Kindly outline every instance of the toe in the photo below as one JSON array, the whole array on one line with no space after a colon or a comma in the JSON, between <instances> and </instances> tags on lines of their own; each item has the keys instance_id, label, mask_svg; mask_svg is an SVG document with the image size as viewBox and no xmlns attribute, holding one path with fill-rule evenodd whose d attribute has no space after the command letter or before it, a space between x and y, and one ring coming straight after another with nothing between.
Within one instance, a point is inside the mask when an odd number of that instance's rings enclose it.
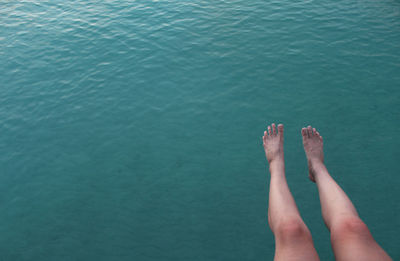
<instances>
[{"instance_id":1,"label":"toe","mask_svg":"<svg viewBox=\"0 0 400 261\"><path fill-rule=\"evenodd\" d=\"M313 136L312 131L312 127L309 125L307 128L308 138L309 136L309 138Z\"/></svg>"},{"instance_id":2,"label":"toe","mask_svg":"<svg viewBox=\"0 0 400 261\"><path fill-rule=\"evenodd\" d=\"M307 136L307 130L304 126L301 131L303 137L306 138Z\"/></svg>"},{"instance_id":3,"label":"toe","mask_svg":"<svg viewBox=\"0 0 400 261\"><path fill-rule=\"evenodd\" d=\"M284 129L283 124L278 124L278 135L282 137L283 135L283 133Z\"/></svg>"},{"instance_id":4,"label":"toe","mask_svg":"<svg viewBox=\"0 0 400 261\"><path fill-rule=\"evenodd\" d=\"M271 136L272 134L271 126L268 126L268 135Z\"/></svg>"},{"instance_id":5,"label":"toe","mask_svg":"<svg viewBox=\"0 0 400 261\"><path fill-rule=\"evenodd\" d=\"M313 128L313 133L314 137L316 134L316 130L317 129Z\"/></svg>"},{"instance_id":6,"label":"toe","mask_svg":"<svg viewBox=\"0 0 400 261\"><path fill-rule=\"evenodd\" d=\"M272 133L275 137L276 133L276 128L275 123L272 123Z\"/></svg>"}]
</instances>

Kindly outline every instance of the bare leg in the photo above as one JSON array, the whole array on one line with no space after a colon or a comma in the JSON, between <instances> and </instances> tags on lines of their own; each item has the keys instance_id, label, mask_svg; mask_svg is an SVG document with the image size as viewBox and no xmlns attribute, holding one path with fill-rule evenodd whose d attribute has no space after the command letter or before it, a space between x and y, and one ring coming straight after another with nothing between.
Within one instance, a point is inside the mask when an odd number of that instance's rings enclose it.
<instances>
[{"instance_id":1,"label":"bare leg","mask_svg":"<svg viewBox=\"0 0 400 261\"><path fill-rule=\"evenodd\" d=\"M323 142L322 137L313 127L309 126L302 129L303 142L309 166L309 177L311 181L316 182L318 188L322 211L322 215L326 225L331 233L331 241L334 253L337 260L391 260L385 251L376 243L367 227L359 217L355 207L345 193L329 174L324 164L323 147Z\"/></svg>"},{"instance_id":2,"label":"bare leg","mask_svg":"<svg viewBox=\"0 0 400 261\"><path fill-rule=\"evenodd\" d=\"M300 215L295 202L289 189L286 181L285 174L283 146L283 125L278 125L278 132L274 123L272 126L268 126L268 132L264 131L263 143L270 169L271 176L269 196L268 219L272 232L274 233L276 246L275 253L275 260L305 260L310 261L315 260L319 260L318 255L314 247L311 235L308 229L304 223Z\"/></svg>"}]
</instances>

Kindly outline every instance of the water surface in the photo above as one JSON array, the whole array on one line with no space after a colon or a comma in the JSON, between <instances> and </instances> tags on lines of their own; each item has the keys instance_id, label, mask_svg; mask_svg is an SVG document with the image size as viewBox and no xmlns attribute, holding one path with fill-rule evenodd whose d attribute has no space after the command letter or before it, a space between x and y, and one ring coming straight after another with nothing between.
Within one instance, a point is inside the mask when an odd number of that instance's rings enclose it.
<instances>
[{"instance_id":1,"label":"water surface","mask_svg":"<svg viewBox=\"0 0 400 261\"><path fill-rule=\"evenodd\" d=\"M400 3L396 1L259 1L109 1L1 1L0 7L0 260L7 260L256 260L272 260L274 249L273 236L267 225L268 173L261 142L262 134L267 122L285 123L285 155L288 182L304 219L311 231L321 260L333 260L328 233L323 224L315 185L308 181L306 161L301 142L300 128L309 124L316 126L324 137L326 162L329 170L351 198L376 239L395 260L399 259L400 195L399 139L400 75Z\"/></svg>"}]
</instances>

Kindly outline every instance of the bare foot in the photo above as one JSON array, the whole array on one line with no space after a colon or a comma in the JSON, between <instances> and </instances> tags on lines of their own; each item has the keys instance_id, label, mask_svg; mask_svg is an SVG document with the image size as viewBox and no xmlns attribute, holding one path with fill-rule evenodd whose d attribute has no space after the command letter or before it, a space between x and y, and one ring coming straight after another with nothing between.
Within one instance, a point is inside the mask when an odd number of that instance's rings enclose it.
<instances>
[{"instance_id":1,"label":"bare foot","mask_svg":"<svg viewBox=\"0 0 400 261\"><path fill-rule=\"evenodd\" d=\"M323 147L323 140L318 131L310 126L306 127L308 128L302 128L301 134L302 132L303 142L304 148L308 162L309 172L309 177L311 181L315 182L314 170L314 166L320 163L324 164L322 163L324 162Z\"/></svg>"},{"instance_id":2,"label":"bare foot","mask_svg":"<svg viewBox=\"0 0 400 261\"><path fill-rule=\"evenodd\" d=\"M271 126L267 126L267 131L264 131L263 142L263 144L267 159L270 165L272 161L283 161L284 157L283 148L283 125L279 124L276 131L276 127L274 123L272 123Z\"/></svg>"}]
</instances>

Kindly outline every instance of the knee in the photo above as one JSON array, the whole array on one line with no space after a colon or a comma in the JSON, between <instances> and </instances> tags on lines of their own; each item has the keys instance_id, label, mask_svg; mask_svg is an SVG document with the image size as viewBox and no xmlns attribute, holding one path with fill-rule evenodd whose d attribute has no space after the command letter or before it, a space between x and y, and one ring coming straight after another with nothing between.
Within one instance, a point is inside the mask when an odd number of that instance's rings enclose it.
<instances>
[{"instance_id":1,"label":"knee","mask_svg":"<svg viewBox=\"0 0 400 261\"><path fill-rule=\"evenodd\" d=\"M302 220L298 218L294 218L292 219L282 220L277 226L274 232L276 238L281 242L305 242L312 241L311 235L308 229Z\"/></svg>"},{"instance_id":2,"label":"knee","mask_svg":"<svg viewBox=\"0 0 400 261\"><path fill-rule=\"evenodd\" d=\"M345 217L340 220L333 225L331 229L331 236L332 240L336 241L337 240L343 241L347 239L351 239L360 238L367 239L371 237L372 237L368 228L366 225L360 218L356 217Z\"/></svg>"}]
</instances>

